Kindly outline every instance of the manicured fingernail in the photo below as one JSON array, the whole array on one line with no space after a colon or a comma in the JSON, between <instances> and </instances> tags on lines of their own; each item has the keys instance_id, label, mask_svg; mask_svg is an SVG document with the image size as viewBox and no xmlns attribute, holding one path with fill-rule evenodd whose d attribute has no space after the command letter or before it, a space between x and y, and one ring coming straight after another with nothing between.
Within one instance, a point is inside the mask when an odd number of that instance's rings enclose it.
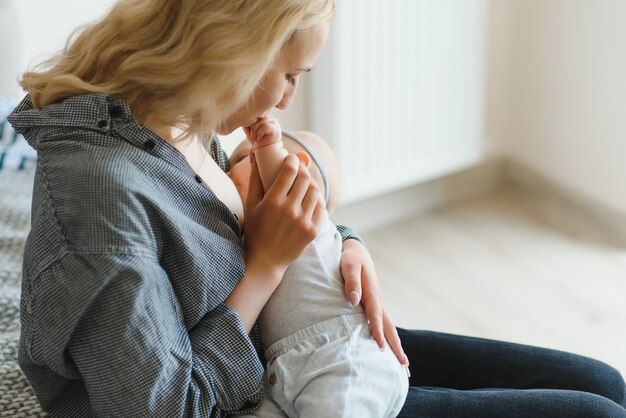
<instances>
[{"instance_id":1,"label":"manicured fingernail","mask_svg":"<svg viewBox=\"0 0 626 418\"><path fill-rule=\"evenodd\" d=\"M360 300L360 293L356 291L352 291L351 293L350 291L350 300L353 305L353 306L357 306L359 304Z\"/></svg>"},{"instance_id":2,"label":"manicured fingernail","mask_svg":"<svg viewBox=\"0 0 626 418\"><path fill-rule=\"evenodd\" d=\"M410 370L408 366L404 365L402 366L404 367L408 377L410 378L411 376Z\"/></svg>"}]
</instances>

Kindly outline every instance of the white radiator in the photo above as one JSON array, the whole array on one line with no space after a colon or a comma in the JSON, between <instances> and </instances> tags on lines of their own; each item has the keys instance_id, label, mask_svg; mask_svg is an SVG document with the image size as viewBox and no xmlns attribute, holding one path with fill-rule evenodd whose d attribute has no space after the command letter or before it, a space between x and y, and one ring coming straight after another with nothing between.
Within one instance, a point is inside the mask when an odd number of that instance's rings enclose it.
<instances>
[{"instance_id":1,"label":"white radiator","mask_svg":"<svg viewBox=\"0 0 626 418\"><path fill-rule=\"evenodd\" d=\"M327 45L311 74L309 114L312 130L326 138L337 152L342 168L343 178L341 203L345 204L435 178L477 164L483 157L483 121L487 9L486 0L337 0L337 13Z\"/></svg>"}]
</instances>

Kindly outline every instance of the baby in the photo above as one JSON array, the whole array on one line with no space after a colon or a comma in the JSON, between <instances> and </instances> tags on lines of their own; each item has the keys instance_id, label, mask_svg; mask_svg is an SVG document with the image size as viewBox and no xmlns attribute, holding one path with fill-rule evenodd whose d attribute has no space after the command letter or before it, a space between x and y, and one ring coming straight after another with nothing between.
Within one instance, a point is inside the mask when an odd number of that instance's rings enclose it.
<instances>
[{"instance_id":1,"label":"baby","mask_svg":"<svg viewBox=\"0 0 626 418\"><path fill-rule=\"evenodd\" d=\"M275 120L268 118L267 126L245 131L250 141L243 141L233 152L230 159L230 175L245 203L250 170L250 150L254 152L265 191L272 184L288 153L295 153L306 166L320 190L320 197L325 205L324 221L319 235L307 247L303 253L287 270L280 284L260 314L258 321L268 361L264 381L264 402L251 416L258 417L363 417L396 417L403 405L408 391L408 379L405 370L390 349L381 350L372 337L364 311L360 305L354 306L344 296L344 282L340 274L341 236L327 213L335 207L338 196L338 164L330 147L318 136L304 131L298 136L282 131Z\"/></svg>"}]
</instances>

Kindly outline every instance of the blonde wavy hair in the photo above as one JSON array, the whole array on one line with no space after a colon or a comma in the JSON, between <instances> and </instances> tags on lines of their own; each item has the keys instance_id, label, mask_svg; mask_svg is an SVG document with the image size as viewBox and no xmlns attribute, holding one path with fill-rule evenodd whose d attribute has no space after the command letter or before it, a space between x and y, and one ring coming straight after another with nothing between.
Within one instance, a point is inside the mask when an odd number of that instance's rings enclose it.
<instances>
[{"instance_id":1,"label":"blonde wavy hair","mask_svg":"<svg viewBox=\"0 0 626 418\"><path fill-rule=\"evenodd\" d=\"M225 118L246 102L284 45L300 32L332 18L334 13L334 0L119 0L105 17L74 32L61 52L32 71L24 73L20 85L30 95L34 107L40 109L73 96L88 93L104 93L125 100L130 106L135 117L140 120L150 115L158 115L163 122L182 128L186 135L210 132Z\"/></svg>"}]
</instances>

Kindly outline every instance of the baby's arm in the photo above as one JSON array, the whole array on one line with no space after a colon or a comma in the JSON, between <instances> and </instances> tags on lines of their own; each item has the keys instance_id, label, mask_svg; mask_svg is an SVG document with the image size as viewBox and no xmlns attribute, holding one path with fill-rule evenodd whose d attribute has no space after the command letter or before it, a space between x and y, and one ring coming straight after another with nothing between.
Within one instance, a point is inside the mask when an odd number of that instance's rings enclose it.
<instances>
[{"instance_id":1,"label":"baby's arm","mask_svg":"<svg viewBox=\"0 0 626 418\"><path fill-rule=\"evenodd\" d=\"M287 150L283 146L281 135L282 135L280 126L275 118L266 117L261 119L251 126L243 129L253 146L252 149L258 166L260 175L265 193L273 183L277 176L288 154Z\"/></svg>"}]
</instances>

